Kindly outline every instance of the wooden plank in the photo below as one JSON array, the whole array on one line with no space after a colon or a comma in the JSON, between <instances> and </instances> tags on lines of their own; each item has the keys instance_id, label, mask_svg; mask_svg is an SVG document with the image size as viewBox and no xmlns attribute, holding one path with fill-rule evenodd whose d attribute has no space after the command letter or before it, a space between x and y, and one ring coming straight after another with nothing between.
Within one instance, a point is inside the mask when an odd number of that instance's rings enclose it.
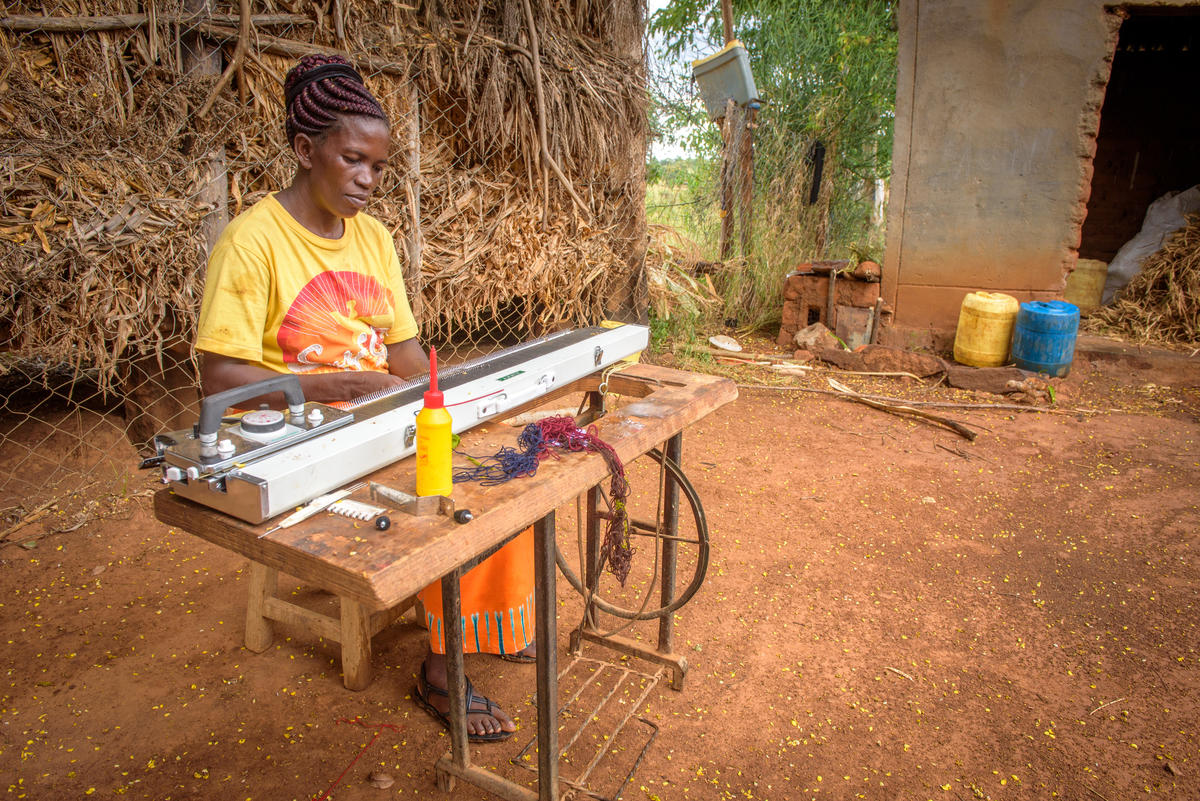
<instances>
[{"instance_id":1,"label":"wooden plank","mask_svg":"<svg viewBox=\"0 0 1200 801\"><path fill-rule=\"evenodd\" d=\"M340 618L335 618L278 598L269 598L266 603L262 615L270 620L295 626L305 632L335 642L340 642L341 634ZM410 598L387 610L373 612L370 619L369 632L372 637L392 624L414 605L416 598Z\"/></svg>"},{"instance_id":2,"label":"wooden plank","mask_svg":"<svg viewBox=\"0 0 1200 801\"><path fill-rule=\"evenodd\" d=\"M343 569L326 558L331 553L328 547L308 549L292 547L292 543L256 537L268 526L255 526L175 496L168 488L154 495L155 516L160 522L175 527L247 557L253 561L276 569L338 595L366 599L371 597L370 582L361 574ZM329 516L318 515L309 521L308 531L328 520L331 534L344 528ZM321 538L314 534L314 542ZM378 609L388 608L384 603Z\"/></svg>"},{"instance_id":3,"label":"wooden plank","mask_svg":"<svg viewBox=\"0 0 1200 801\"><path fill-rule=\"evenodd\" d=\"M405 600L389 609L372 613L369 630L372 637L380 632L402 617L407 610L420 604L415 596ZM423 614L422 619L417 622L423 623Z\"/></svg>"},{"instance_id":4,"label":"wooden plank","mask_svg":"<svg viewBox=\"0 0 1200 801\"><path fill-rule=\"evenodd\" d=\"M16 15L0 18L0 28L20 32L85 33L134 29L149 24L149 14L135 14L84 16L62 16ZM282 13L251 16L251 22L256 26L294 25L310 25L314 21L306 15ZM216 14L206 16L194 15L161 15L157 17L160 23L171 22L187 26L203 21L230 24L237 24L239 19L236 15Z\"/></svg>"},{"instance_id":5,"label":"wooden plank","mask_svg":"<svg viewBox=\"0 0 1200 801\"><path fill-rule=\"evenodd\" d=\"M263 652L273 643L273 628L266 612L267 603L274 598L277 586L278 571L261 564L251 561L249 568L249 594L246 618L245 643L247 649L257 653Z\"/></svg>"},{"instance_id":6,"label":"wooden plank","mask_svg":"<svg viewBox=\"0 0 1200 801\"><path fill-rule=\"evenodd\" d=\"M575 453L541 463L535 480L515 480L496 487L456 486L455 493L460 509L469 504L476 513L475 521L446 537L439 531L416 532L412 549L372 577L373 586L380 599L398 598L420 589L425 574L443 575L468 557L490 547L519 528L523 528L607 477L607 466L598 454ZM662 384L653 392L598 421L599 436L614 447L622 461L629 462L717 408L736 398L736 387L727 379L697 375L646 365L612 376L629 382L639 377L656 379ZM497 428L489 426L467 441L466 450L473 453L493 453L502 445L512 445L511 429L497 436Z\"/></svg>"},{"instance_id":7,"label":"wooden plank","mask_svg":"<svg viewBox=\"0 0 1200 801\"><path fill-rule=\"evenodd\" d=\"M677 691L682 691L688 667L686 656L681 654L657 650L645 642L621 635L612 634L606 635L588 627L582 630L576 629L571 633L572 649L577 651L580 639L610 648L626 654L664 665L672 670L671 687Z\"/></svg>"},{"instance_id":8,"label":"wooden plank","mask_svg":"<svg viewBox=\"0 0 1200 801\"><path fill-rule=\"evenodd\" d=\"M370 613L363 605L348 597L342 597L340 613L343 681L346 688L357 691L366 689L371 684L371 646Z\"/></svg>"},{"instance_id":9,"label":"wooden plank","mask_svg":"<svg viewBox=\"0 0 1200 801\"><path fill-rule=\"evenodd\" d=\"M307 633L335 642L341 642L341 627L338 619L300 606L278 598L267 599L264 615L272 620L294 626Z\"/></svg>"},{"instance_id":10,"label":"wooden plank","mask_svg":"<svg viewBox=\"0 0 1200 801\"><path fill-rule=\"evenodd\" d=\"M462 766L455 765L449 755L443 755L436 764L436 778L439 789L447 793L454 792L454 779L459 778L505 801L539 801L539 794L529 789L497 775L491 768L470 764Z\"/></svg>"},{"instance_id":11,"label":"wooden plank","mask_svg":"<svg viewBox=\"0 0 1200 801\"><path fill-rule=\"evenodd\" d=\"M352 598L374 610L388 610L465 562L493 547L607 477L607 465L598 454L574 453L543 462L535 479L518 479L493 488L461 483L454 488L456 506L472 510L476 519L461 527L445 517L414 518L401 514L392 515L392 526L386 533L340 516L322 515L259 540L257 536L271 524L252 525L182 499L165 489L154 495L157 519L339 595ZM610 376L609 389L636 399L597 421L599 436L611 445L624 462L629 462L738 396L735 385L728 379L639 364ZM501 446L513 446L517 429L497 423L485 423L463 434L463 450L475 454L495 453ZM370 479L410 492L416 486L411 457L374 473ZM598 386L597 375L563 388L564 392L581 391Z\"/></svg>"}]
</instances>

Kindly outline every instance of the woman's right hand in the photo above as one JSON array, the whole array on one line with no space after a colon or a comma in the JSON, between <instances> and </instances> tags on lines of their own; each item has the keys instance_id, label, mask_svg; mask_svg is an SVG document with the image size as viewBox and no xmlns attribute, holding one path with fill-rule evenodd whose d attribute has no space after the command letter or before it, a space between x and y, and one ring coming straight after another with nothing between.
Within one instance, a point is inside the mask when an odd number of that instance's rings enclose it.
<instances>
[{"instance_id":1,"label":"woman's right hand","mask_svg":"<svg viewBox=\"0 0 1200 801\"><path fill-rule=\"evenodd\" d=\"M404 383L404 379L387 373L372 371L341 371L332 373L302 374L298 376L305 399L316 402L350 401L374 392L391 388ZM226 356L205 352L201 367L202 391L205 396L235 387L277 376L279 373ZM238 405L248 409L264 403L273 408L284 408L283 394L278 392L245 401Z\"/></svg>"},{"instance_id":2,"label":"woman's right hand","mask_svg":"<svg viewBox=\"0 0 1200 801\"><path fill-rule=\"evenodd\" d=\"M371 393L392 388L405 383L404 379L387 373L372 371L350 371L341 373L321 374L321 378L328 378L336 382L336 387L344 397L336 398L340 400L352 400Z\"/></svg>"}]
</instances>

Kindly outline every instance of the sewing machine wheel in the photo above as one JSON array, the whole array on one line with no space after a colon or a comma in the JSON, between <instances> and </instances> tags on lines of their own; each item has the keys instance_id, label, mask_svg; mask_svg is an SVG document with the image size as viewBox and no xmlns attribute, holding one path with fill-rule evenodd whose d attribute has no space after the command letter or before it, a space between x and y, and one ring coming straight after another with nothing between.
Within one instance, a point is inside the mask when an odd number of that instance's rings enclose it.
<instances>
[{"instance_id":1,"label":"sewing machine wheel","mask_svg":"<svg viewBox=\"0 0 1200 801\"><path fill-rule=\"evenodd\" d=\"M679 490L679 500L686 500L691 509L694 531L681 520L674 542L677 549L695 548L693 575L684 589L676 594L672 603L654 608L644 602L651 596L657 597L660 591L657 572L652 574L649 587L642 592L643 598L642 609L627 608L606 600L598 593L596 587L591 588L591 600L596 608L615 616L629 620L649 620L663 617L674 612L686 604L702 586L709 562L709 532L704 511L696 490L678 465L657 448L647 453L659 464L659 488L664 487L664 477L674 481ZM630 513L631 537L637 547L634 558L634 571L661 568L661 547L665 540L661 534L664 514L663 504L659 498L656 503L655 519L651 521L638 520L635 509ZM556 564L573 588L586 599L589 593L556 544ZM679 553L678 563L685 566L693 559ZM653 541L654 551L644 546ZM604 571L597 571L597 576L605 575ZM684 510L680 504L680 519Z\"/></svg>"}]
</instances>

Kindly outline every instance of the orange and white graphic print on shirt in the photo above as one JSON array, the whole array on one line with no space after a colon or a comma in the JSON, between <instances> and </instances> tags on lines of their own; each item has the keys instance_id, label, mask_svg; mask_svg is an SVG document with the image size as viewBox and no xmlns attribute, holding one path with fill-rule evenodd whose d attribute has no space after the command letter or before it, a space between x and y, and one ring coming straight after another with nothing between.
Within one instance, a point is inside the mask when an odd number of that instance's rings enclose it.
<instances>
[{"instance_id":1,"label":"orange and white graphic print on shirt","mask_svg":"<svg viewBox=\"0 0 1200 801\"><path fill-rule=\"evenodd\" d=\"M332 370L388 370L388 362L384 337L393 321L393 294L372 277L349 271L328 271L315 276L299 292L289 308L278 330L276 339L282 353L283 364L293 373Z\"/></svg>"}]
</instances>

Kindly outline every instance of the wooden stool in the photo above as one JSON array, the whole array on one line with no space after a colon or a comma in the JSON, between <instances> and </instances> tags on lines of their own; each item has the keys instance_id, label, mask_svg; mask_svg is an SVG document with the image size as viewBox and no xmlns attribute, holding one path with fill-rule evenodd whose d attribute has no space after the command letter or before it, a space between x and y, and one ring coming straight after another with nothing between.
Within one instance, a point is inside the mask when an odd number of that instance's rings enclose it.
<instances>
[{"instance_id":1,"label":"wooden stool","mask_svg":"<svg viewBox=\"0 0 1200 801\"><path fill-rule=\"evenodd\" d=\"M307 633L340 643L343 679L346 688L358 691L366 689L372 681L371 662L373 636L397 620L416 603L416 596L411 597L386 610L370 612L361 603L347 596L339 596L340 614L335 618L297 605L276 596L279 571L250 560L249 567L249 594L246 619L245 644L250 651L260 653L268 649L273 641L273 620L292 625Z\"/></svg>"}]
</instances>

